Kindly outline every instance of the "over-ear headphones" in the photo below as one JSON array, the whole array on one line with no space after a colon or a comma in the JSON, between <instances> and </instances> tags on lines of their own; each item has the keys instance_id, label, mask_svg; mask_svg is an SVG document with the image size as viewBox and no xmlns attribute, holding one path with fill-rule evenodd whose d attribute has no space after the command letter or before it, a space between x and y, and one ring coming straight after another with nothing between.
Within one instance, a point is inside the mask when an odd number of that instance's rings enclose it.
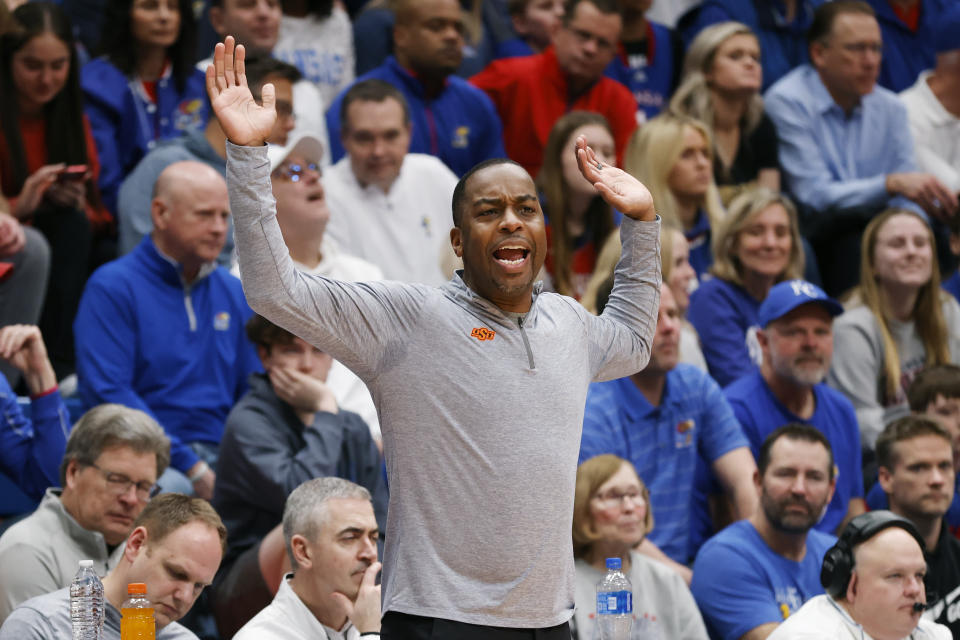
<instances>
[{"instance_id":1,"label":"over-ear headphones","mask_svg":"<svg viewBox=\"0 0 960 640\"><path fill-rule=\"evenodd\" d=\"M820 578L821 583L827 594L836 599L844 595L850 582L854 565L853 548L868 540L884 529L891 527L900 527L912 535L920 545L921 551L925 551L924 540L912 522L887 510L878 510L862 514L852 519L842 531L836 544L828 550L824 556Z\"/></svg>"}]
</instances>

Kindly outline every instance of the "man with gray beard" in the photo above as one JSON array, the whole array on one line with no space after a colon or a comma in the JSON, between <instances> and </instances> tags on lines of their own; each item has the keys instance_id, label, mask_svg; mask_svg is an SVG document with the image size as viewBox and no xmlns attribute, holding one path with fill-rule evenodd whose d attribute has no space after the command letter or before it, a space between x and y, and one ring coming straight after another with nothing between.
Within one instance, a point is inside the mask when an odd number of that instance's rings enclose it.
<instances>
[{"instance_id":1,"label":"man with gray beard","mask_svg":"<svg viewBox=\"0 0 960 640\"><path fill-rule=\"evenodd\" d=\"M832 320L843 308L815 285L801 280L780 282L772 288L758 311L760 329L757 334L763 357L761 368L729 385L724 392L749 441L755 457L759 456L761 444L772 431L781 425L798 422L812 425L825 435L837 460L845 466L837 471L836 490L826 512L815 526L819 531L837 534L848 520L865 511L864 492L859 431L853 406L848 399L822 382L830 367L833 348Z\"/></svg>"},{"instance_id":2,"label":"man with gray beard","mask_svg":"<svg viewBox=\"0 0 960 640\"><path fill-rule=\"evenodd\" d=\"M835 537L812 529L832 497L836 482L834 458L828 441L820 431L810 425L794 423L776 429L765 439L758 457L758 469L752 478L761 504L750 518L733 523L704 544L697 555L694 565L691 590L713 640L764 640L779 624L811 598L824 592L819 578L823 556L835 541Z\"/></svg>"}]
</instances>

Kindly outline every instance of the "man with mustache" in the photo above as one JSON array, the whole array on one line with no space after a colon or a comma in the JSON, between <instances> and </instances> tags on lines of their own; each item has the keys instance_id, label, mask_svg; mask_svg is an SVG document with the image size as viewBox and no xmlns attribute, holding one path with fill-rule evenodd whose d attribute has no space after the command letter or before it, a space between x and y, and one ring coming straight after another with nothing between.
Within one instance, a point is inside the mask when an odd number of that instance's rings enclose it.
<instances>
[{"instance_id":1,"label":"man with mustache","mask_svg":"<svg viewBox=\"0 0 960 640\"><path fill-rule=\"evenodd\" d=\"M955 638L960 636L960 556L960 541L952 535L944 519L953 499L955 487L954 464L950 434L937 422L921 415L911 415L896 420L887 426L877 440L877 451L879 467L878 481L889 500L889 510L911 521L924 539L928 571L925 580L927 596L931 605L924 616L949 627Z\"/></svg>"},{"instance_id":2,"label":"man with mustache","mask_svg":"<svg viewBox=\"0 0 960 640\"><path fill-rule=\"evenodd\" d=\"M234 635L234 640L293 640L311 638L319 640L378 638L381 627L380 588L374 581L381 568L378 558L379 531L370 493L367 489L342 478L323 477L306 481L295 489L287 498L283 514L283 536L293 572L284 576L275 599Z\"/></svg>"},{"instance_id":3,"label":"man with mustache","mask_svg":"<svg viewBox=\"0 0 960 640\"><path fill-rule=\"evenodd\" d=\"M750 443L754 456L758 456L764 439L778 426L794 422L810 424L822 432L830 443L836 459L843 461L843 471L837 474L836 490L824 516L814 527L820 531L836 534L849 519L865 511L859 432L853 406L847 398L821 382L830 367L833 349L832 320L843 308L818 287L806 281L793 280L780 283L773 287L757 313L762 329L756 334L764 357L760 370L747 375L728 386L724 392Z\"/></svg>"},{"instance_id":4,"label":"man with mustache","mask_svg":"<svg viewBox=\"0 0 960 640\"><path fill-rule=\"evenodd\" d=\"M172 493L157 497L144 508L127 539L118 563L103 579L105 608L102 636L103 640L120 640L121 605L127 598L127 588L129 583L145 583L147 588L146 598L152 603L157 627L156 640L194 640L198 637L177 622L188 612L205 587L210 584L219 565L226 541L226 530L215 510L205 500ZM71 637L70 589L67 587L29 600L16 609L0 630L0 640L36 640Z\"/></svg>"},{"instance_id":5,"label":"man with mustache","mask_svg":"<svg viewBox=\"0 0 960 640\"><path fill-rule=\"evenodd\" d=\"M834 458L828 441L822 433L812 426L794 423L780 427L768 436L760 450L754 481L761 505L750 518L732 524L704 544L695 561L691 589L712 638L723 640L762 640L768 637L784 619L801 607L806 600L824 592L820 582L821 559L836 539L832 536L812 528L830 501L836 484Z\"/></svg>"}]
</instances>

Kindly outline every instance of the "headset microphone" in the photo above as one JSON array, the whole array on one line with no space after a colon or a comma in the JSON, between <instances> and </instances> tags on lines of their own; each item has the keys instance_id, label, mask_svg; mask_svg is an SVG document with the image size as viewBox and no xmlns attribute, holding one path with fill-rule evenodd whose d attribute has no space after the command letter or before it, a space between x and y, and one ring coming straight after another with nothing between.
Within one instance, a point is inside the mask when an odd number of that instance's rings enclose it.
<instances>
[{"instance_id":1,"label":"headset microphone","mask_svg":"<svg viewBox=\"0 0 960 640\"><path fill-rule=\"evenodd\" d=\"M916 602L913 605L913 612L920 613L931 606L930 603Z\"/></svg>"}]
</instances>

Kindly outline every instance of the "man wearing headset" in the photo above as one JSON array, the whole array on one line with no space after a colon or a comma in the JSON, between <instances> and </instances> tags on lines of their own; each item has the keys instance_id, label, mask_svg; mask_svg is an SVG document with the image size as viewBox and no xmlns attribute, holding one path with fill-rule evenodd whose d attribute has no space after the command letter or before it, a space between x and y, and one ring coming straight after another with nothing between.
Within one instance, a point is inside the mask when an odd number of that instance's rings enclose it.
<instances>
[{"instance_id":1,"label":"man wearing headset","mask_svg":"<svg viewBox=\"0 0 960 640\"><path fill-rule=\"evenodd\" d=\"M774 631L768 640L829 640L834 639L879 640L949 640L953 637L947 627L920 618L926 606L924 579L927 568L923 553L924 540L911 522L888 511L882 510L863 514L851 520L842 532L836 545L829 550L824 558L821 578L826 594L812 598Z\"/></svg>"}]
</instances>

